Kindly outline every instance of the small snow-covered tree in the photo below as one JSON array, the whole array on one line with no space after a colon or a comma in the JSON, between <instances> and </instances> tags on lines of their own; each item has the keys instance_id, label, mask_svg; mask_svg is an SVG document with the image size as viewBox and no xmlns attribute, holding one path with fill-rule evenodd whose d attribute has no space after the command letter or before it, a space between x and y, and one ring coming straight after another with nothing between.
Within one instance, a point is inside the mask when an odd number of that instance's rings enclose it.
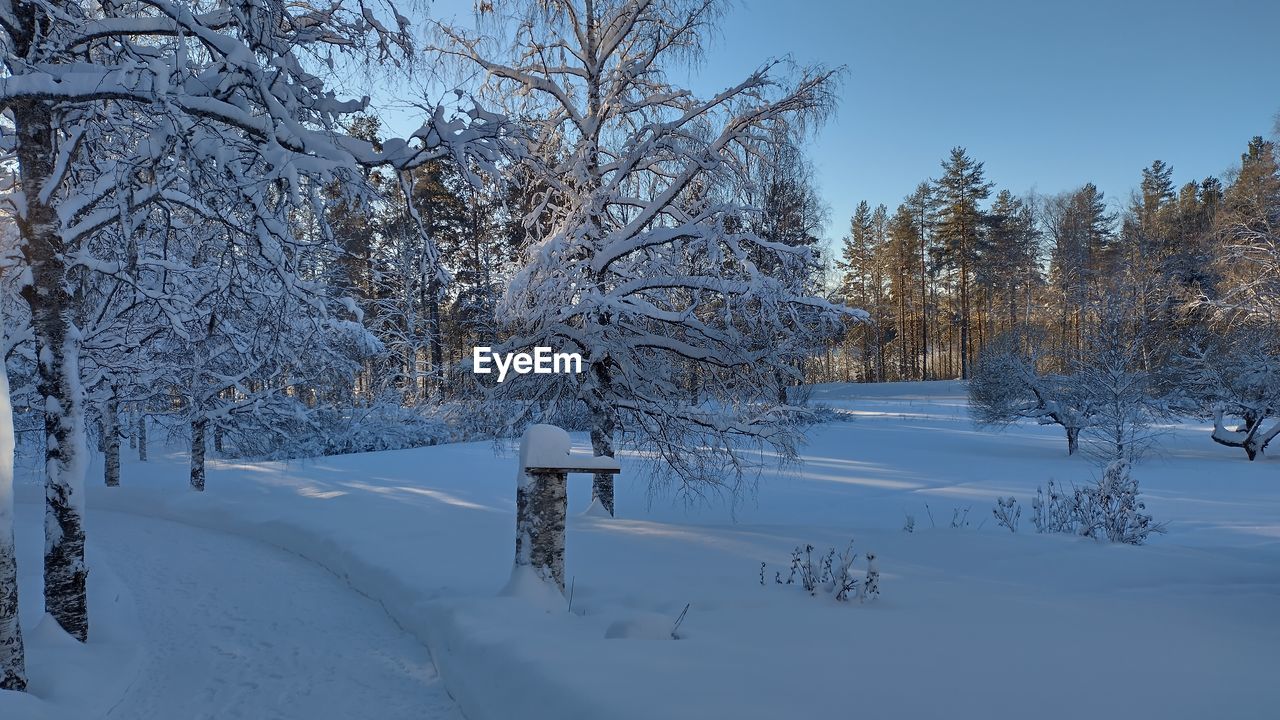
<instances>
[{"instance_id":1,"label":"small snow-covered tree","mask_svg":"<svg viewBox=\"0 0 1280 720\"><path fill-rule=\"evenodd\" d=\"M1042 425L1059 425L1065 430L1069 454L1074 455L1078 449L1081 432L1093 424L1095 411L1091 396L1069 375L1042 371L1044 360L1041 355L1043 336L1034 330L1007 333L988 344L981 353L968 386L971 414L979 425L1004 426L1022 419L1031 419Z\"/></svg>"},{"instance_id":2,"label":"small snow-covered tree","mask_svg":"<svg viewBox=\"0 0 1280 720\"><path fill-rule=\"evenodd\" d=\"M1250 460L1255 460L1280 433L1280 355L1273 335L1260 328L1246 326L1233 330L1223 336L1211 336L1193 344L1185 354L1180 375L1186 395L1191 399L1193 411L1212 419L1214 425L1211 437L1213 441L1226 446L1242 448ZM1240 424L1228 425L1227 418L1239 418Z\"/></svg>"},{"instance_id":3,"label":"small snow-covered tree","mask_svg":"<svg viewBox=\"0 0 1280 720\"><path fill-rule=\"evenodd\" d=\"M323 188L362 186L361 166L388 165L400 172L449 153L488 163L494 117L475 111L459 116L440 108L411 138L384 142L380 147L343 133L339 121L365 104L338 99L311 67L331 66L345 53L391 61L413 50L408 21L387 1L334 2L321 5L270 0L67 2L51 0L10 0L0 3L0 48L3 52L0 103L8 118L0 148L17 166L17 188L5 198L19 228L26 283L22 290L33 326L46 439L45 607L62 628L82 642L88 636L82 490L86 461L80 334L69 278L81 273L112 274L122 263L115 247L94 244L102 229L116 222L135 229L139 212L182 207L203 221L233 229L241 252L253 253L278 266L281 282L292 290L306 286L286 263L294 242L289 213L300 206L321 209ZM185 304L156 287L141 286L148 301L181 311ZM181 271L153 252L137 255L157 275ZM180 313L165 318L178 327L186 320Z\"/></svg>"},{"instance_id":4,"label":"small snow-covered tree","mask_svg":"<svg viewBox=\"0 0 1280 720\"><path fill-rule=\"evenodd\" d=\"M1129 330L1123 306L1109 306L1099 310L1100 320L1098 327L1087 335L1081 357L1072 364L1071 382L1091 412L1090 422L1084 432L1091 455L1104 464L1116 462L1132 463L1156 440L1152 427L1156 420L1168 412L1160 377L1143 367L1143 336Z\"/></svg>"},{"instance_id":5,"label":"small snow-covered tree","mask_svg":"<svg viewBox=\"0 0 1280 720\"><path fill-rule=\"evenodd\" d=\"M531 118L525 162L540 189L525 220L535 238L525 266L510 285L500 311L512 336L504 350L546 346L583 355L585 371L577 378L522 375L497 386L497 397L520 424L552 408L581 404L586 410L595 455L614 456L620 438L668 464L681 490L701 494L712 488L738 492L745 445L769 445L783 457L794 455L796 408L781 401L779 383L799 379L805 332L837 315L835 307L807 295L793 279L810 276L817 261L811 248L762 237L753 219L761 210L742 201L758 177L755 166L779 155L778 143L798 136L832 109L834 72L808 67L787 81L783 62L768 63L737 84L704 99L675 83L673 60L696 59L727 4L718 0L551 0L490 3L488 17L507 52L494 52L486 39L442 26L441 51L485 72L489 90L516 102L509 114ZM592 494L609 513L613 512L612 476L599 475ZM699 400L691 400L689 373L696 373Z\"/></svg>"},{"instance_id":6,"label":"small snow-covered tree","mask_svg":"<svg viewBox=\"0 0 1280 720\"><path fill-rule=\"evenodd\" d=\"M1149 428L1168 410L1161 378L1142 368L1142 338L1125 325L1126 315L1119 304L1091 311L1100 319L1098 327L1085 335L1082 352L1076 358L1044 357L1045 335L1034 329L1007 334L990 343L981 354L968 388L972 415L980 425L1004 425L1020 419L1033 419L1042 424L1062 425L1067 435L1069 455L1075 453L1084 437L1092 455L1104 464L1117 460L1129 462L1139 457L1155 438ZM1047 372L1043 367L1062 367L1066 372Z\"/></svg>"}]
</instances>

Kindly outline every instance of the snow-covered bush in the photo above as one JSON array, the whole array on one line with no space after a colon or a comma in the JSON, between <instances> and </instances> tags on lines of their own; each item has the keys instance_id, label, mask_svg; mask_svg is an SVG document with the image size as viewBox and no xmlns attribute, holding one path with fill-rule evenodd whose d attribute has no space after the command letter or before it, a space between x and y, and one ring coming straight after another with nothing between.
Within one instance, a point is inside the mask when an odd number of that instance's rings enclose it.
<instances>
[{"instance_id":1,"label":"snow-covered bush","mask_svg":"<svg viewBox=\"0 0 1280 720\"><path fill-rule=\"evenodd\" d=\"M1129 464L1123 461L1115 461L1109 464L1099 479L1082 487L1074 487L1069 491L1050 480L1047 488L1037 488L1037 496L1032 502L1032 521L1039 533L1067 533L1122 543L1140 545L1152 534L1165 532L1165 525L1154 521L1145 511L1145 504L1139 497L1138 482L1131 476Z\"/></svg>"},{"instance_id":2,"label":"snow-covered bush","mask_svg":"<svg viewBox=\"0 0 1280 720\"><path fill-rule=\"evenodd\" d=\"M820 592L832 595L836 601L845 602L855 597L862 602L879 596L879 574L873 553L866 553L867 568L864 578L858 579L854 565L859 554L852 551L852 540L843 552L832 547L824 554L815 557L813 544L807 544L802 548L798 546L793 550L789 566L788 575L784 578L779 570L774 573L774 584L787 585L798 584L813 597ZM760 569L760 585L766 585L767 564L762 562Z\"/></svg>"},{"instance_id":3,"label":"snow-covered bush","mask_svg":"<svg viewBox=\"0 0 1280 720\"><path fill-rule=\"evenodd\" d=\"M1017 532L1021 516L1021 508L1014 497L1010 496L1009 498L998 497L993 512L998 524L1008 529L1012 532Z\"/></svg>"},{"instance_id":4,"label":"snow-covered bush","mask_svg":"<svg viewBox=\"0 0 1280 720\"><path fill-rule=\"evenodd\" d=\"M422 447L446 442L452 438L451 430L441 418L419 407L385 403L371 407L341 408L328 408L317 416L315 438L322 443L315 454L331 455Z\"/></svg>"}]
</instances>

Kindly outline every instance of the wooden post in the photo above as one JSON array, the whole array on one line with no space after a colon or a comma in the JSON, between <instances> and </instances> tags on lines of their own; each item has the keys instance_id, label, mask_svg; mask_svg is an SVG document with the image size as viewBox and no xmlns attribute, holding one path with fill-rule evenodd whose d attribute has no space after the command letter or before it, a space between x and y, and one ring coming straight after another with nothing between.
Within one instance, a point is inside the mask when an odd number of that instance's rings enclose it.
<instances>
[{"instance_id":1,"label":"wooden post","mask_svg":"<svg viewBox=\"0 0 1280 720\"><path fill-rule=\"evenodd\" d=\"M565 590L564 567L565 539L565 524L567 513L567 472L563 470L534 468L524 470L524 480L517 489L517 507L516 566L530 566L541 579L555 583L561 592Z\"/></svg>"},{"instance_id":2,"label":"wooden post","mask_svg":"<svg viewBox=\"0 0 1280 720\"><path fill-rule=\"evenodd\" d=\"M621 469L614 458L572 454L570 435L561 428L548 425L533 425L526 432L521 444L516 493L516 529L515 574L528 567L544 582L553 583L562 595L565 589L565 529L567 513L567 476L570 472L606 474L610 479Z\"/></svg>"}]
</instances>

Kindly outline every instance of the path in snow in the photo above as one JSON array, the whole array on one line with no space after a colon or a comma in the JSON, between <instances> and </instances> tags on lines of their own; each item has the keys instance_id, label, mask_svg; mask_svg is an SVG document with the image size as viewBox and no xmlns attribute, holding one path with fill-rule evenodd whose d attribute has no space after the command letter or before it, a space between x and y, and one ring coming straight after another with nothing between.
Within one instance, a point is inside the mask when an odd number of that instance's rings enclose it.
<instances>
[{"instance_id":1,"label":"path in snow","mask_svg":"<svg viewBox=\"0 0 1280 720\"><path fill-rule=\"evenodd\" d=\"M108 564L133 592L145 638L139 639L146 657L137 680L106 718L134 720L233 720L345 720L364 717L386 720L462 720L439 679L426 648L396 626L377 603L359 594L329 572L294 554L246 539L159 520L95 511L91 519L91 553Z\"/></svg>"}]
</instances>

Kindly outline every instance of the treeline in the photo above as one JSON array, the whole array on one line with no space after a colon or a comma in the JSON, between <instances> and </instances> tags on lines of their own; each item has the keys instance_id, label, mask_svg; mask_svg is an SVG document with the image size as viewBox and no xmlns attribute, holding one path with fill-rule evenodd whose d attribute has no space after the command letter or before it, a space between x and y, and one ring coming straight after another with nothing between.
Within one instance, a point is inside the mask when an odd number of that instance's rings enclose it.
<instances>
[{"instance_id":1,"label":"treeline","mask_svg":"<svg viewBox=\"0 0 1280 720\"><path fill-rule=\"evenodd\" d=\"M1102 327L1109 307L1122 300L1129 309L1124 331L1143 339L1141 362L1150 370L1182 353L1195 333L1265 317L1264 307L1274 307L1277 215L1280 211L1280 184L1274 143L1257 136L1248 142L1237 169L1225 176L1175 183L1173 168L1158 160L1141 171L1140 184L1119 209L1093 183L1051 197L994 190L982 164L958 147L943 161L940 179L923 181L896 209L859 203L837 260L836 299L869 312L872 322L852 325L808 363L806 376L813 381L879 381L969 378L982 350L1006 333L1034 329L1041 345L1039 359L1051 369L1065 369L1088 351L1088 338Z\"/></svg>"}]
</instances>

